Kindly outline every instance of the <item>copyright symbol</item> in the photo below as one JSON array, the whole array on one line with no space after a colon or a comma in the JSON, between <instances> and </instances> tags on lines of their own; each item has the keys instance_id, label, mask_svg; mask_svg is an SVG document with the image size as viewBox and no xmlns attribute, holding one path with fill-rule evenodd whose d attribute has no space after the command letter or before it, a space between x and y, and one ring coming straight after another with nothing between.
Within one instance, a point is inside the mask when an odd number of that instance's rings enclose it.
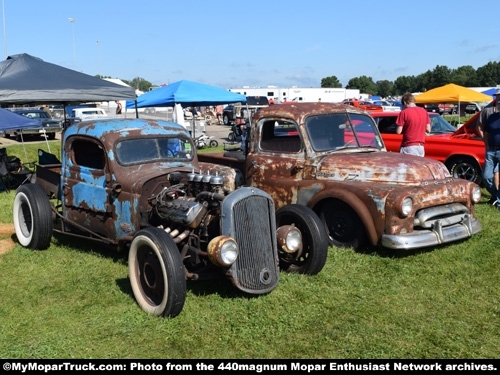
<instances>
[{"instance_id":1,"label":"copyright symbol","mask_svg":"<svg viewBox=\"0 0 500 375\"><path fill-rule=\"evenodd\" d=\"M9 362L3 364L3 369L7 371L11 370L11 363L7 363Z\"/></svg>"}]
</instances>

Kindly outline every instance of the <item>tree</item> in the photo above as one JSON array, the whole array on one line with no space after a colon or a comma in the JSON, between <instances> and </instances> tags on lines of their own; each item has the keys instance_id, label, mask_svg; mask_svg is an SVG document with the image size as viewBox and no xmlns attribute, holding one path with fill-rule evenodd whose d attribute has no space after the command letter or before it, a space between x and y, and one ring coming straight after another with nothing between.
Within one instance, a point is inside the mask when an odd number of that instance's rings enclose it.
<instances>
[{"instance_id":1,"label":"tree","mask_svg":"<svg viewBox=\"0 0 500 375\"><path fill-rule=\"evenodd\" d=\"M122 81L138 90L145 92L149 91L150 87L154 86L148 81L143 78L139 77L137 77L131 80L132 81L122 80Z\"/></svg>"},{"instance_id":2,"label":"tree","mask_svg":"<svg viewBox=\"0 0 500 375\"><path fill-rule=\"evenodd\" d=\"M389 97L393 95L394 95L394 86L393 82L386 80L381 80L383 81L378 81L376 82L378 95L382 97Z\"/></svg>"},{"instance_id":3,"label":"tree","mask_svg":"<svg viewBox=\"0 0 500 375\"><path fill-rule=\"evenodd\" d=\"M476 70L472 66L468 65L466 66L462 66L456 69L452 70L451 76L452 82L458 85L466 87L470 87L477 86L477 77Z\"/></svg>"},{"instance_id":4,"label":"tree","mask_svg":"<svg viewBox=\"0 0 500 375\"><path fill-rule=\"evenodd\" d=\"M361 77L349 79L348 85L345 87L348 89L359 89L361 93L366 93L374 95L378 94L377 90L377 86L373 81L371 77L363 76L359 76Z\"/></svg>"},{"instance_id":5,"label":"tree","mask_svg":"<svg viewBox=\"0 0 500 375\"><path fill-rule=\"evenodd\" d=\"M330 76L322 79L321 80L321 87L324 88L342 88L342 85L336 76Z\"/></svg>"},{"instance_id":6,"label":"tree","mask_svg":"<svg viewBox=\"0 0 500 375\"><path fill-rule=\"evenodd\" d=\"M394 95L399 94L401 95L406 92L415 92L419 90L416 90L416 86L417 88L416 80L414 76L399 76L394 82Z\"/></svg>"},{"instance_id":7,"label":"tree","mask_svg":"<svg viewBox=\"0 0 500 375\"><path fill-rule=\"evenodd\" d=\"M478 68L477 73L477 78L480 85L478 86L495 86L500 83L500 66L498 62L489 62L482 67Z\"/></svg>"}]
</instances>

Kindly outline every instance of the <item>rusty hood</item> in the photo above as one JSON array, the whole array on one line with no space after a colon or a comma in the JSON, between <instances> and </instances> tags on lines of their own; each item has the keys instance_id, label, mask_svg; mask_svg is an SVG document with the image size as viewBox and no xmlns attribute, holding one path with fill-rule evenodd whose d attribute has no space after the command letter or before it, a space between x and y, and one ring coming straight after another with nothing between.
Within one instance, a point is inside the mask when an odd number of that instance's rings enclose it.
<instances>
[{"instance_id":1,"label":"rusty hood","mask_svg":"<svg viewBox=\"0 0 500 375\"><path fill-rule=\"evenodd\" d=\"M312 158L317 179L324 179L348 181L373 182L392 184L407 184L411 185L451 178L450 174L446 167L441 163L437 161L421 157L403 154L398 154L397 158L394 157L395 153L387 152L380 152L358 153L337 153L333 155L322 155Z\"/></svg>"}]
</instances>

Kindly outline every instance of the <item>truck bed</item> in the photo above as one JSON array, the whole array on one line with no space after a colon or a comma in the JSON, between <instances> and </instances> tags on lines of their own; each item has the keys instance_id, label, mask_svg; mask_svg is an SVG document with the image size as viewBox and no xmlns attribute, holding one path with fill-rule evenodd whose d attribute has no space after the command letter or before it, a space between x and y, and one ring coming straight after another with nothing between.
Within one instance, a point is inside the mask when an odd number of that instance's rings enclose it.
<instances>
[{"instance_id":1,"label":"truck bed","mask_svg":"<svg viewBox=\"0 0 500 375\"><path fill-rule=\"evenodd\" d=\"M37 164L36 169L36 184L40 185L48 195L50 199L55 198L60 199L60 186L61 176L62 164L45 164L43 165Z\"/></svg>"}]
</instances>

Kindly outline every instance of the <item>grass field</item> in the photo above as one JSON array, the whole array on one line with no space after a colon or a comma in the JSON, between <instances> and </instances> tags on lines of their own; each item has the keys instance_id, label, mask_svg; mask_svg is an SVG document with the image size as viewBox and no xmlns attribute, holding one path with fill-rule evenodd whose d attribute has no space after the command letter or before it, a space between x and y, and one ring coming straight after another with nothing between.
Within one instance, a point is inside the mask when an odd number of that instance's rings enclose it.
<instances>
[{"instance_id":1,"label":"grass field","mask_svg":"<svg viewBox=\"0 0 500 375\"><path fill-rule=\"evenodd\" d=\"M339 359L458 358L498 358L500 345L500 236L498 225L500 213L485 203L490 196L486 193L476 210L484 230L468 240L419 252L394 256L381 251L365 254L330 247L326 267L315 277L281 273L279 287L267 295L252 297L239 293L227 282L189 282L185 309L174 319L155 318L147 315L137 306L128 281L126 255L94 243L54 235L51 247L45 251L29 251L16 243L12 227L12 203L15 192L0 194L0 260L2 301L0 305L0 358L166 358L175 359L198 358L335 358ZM24 149L8 146L9 155L17 155L24 161ZM28 160L36 160L36 145L28 145ZM52 152L57 154L59 143L55 141Z\"/></svg>"}]
</instances>

